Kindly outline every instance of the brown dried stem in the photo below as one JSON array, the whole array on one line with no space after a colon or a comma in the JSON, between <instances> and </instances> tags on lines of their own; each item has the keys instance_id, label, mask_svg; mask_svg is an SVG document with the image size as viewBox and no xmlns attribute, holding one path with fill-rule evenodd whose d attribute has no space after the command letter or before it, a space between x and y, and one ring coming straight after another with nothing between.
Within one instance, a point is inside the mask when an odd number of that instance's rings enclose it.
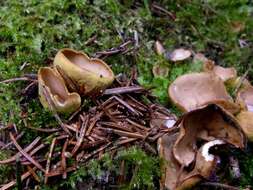
<instances>
[{"instance_id":1,"label":"brown dried stem","mask_svg":"<svg viewBox=\"0 0 253 190\"><path fill-rule=\"evenodd\" d=\"M48 178L48 174L50 170L50 166L53 152L56 142L56 138L55 137L52 141L49 152L47 161L46 165L45 176L44 183L47 184Z\"/></svg>"}]
</instances>

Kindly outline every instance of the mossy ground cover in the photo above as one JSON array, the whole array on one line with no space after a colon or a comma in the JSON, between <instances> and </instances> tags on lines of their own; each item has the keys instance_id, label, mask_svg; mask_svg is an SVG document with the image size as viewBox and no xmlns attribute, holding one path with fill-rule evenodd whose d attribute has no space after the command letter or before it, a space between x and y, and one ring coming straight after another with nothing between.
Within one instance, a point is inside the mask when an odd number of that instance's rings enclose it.
<instances>
[{"instance_id":1,"label":"mossy ground cover","mask_svg":"<svg viewBox=\"0 0 253 190\"><path fill-rule=\"evenodd\" d=\"M119 45L126 39L132 37L137 32L139 40L139 49L128 53L110 56L104 60L113 68L116 74L121 72L130 73L131 67L137 65L140 83L147 87L152 87L154 93L162 104L177 112L168 101L167 92L168 85L178 76L188 72L198 71L200 67L196 64L192 65L190 60L182 64L173 64L155 53L153 46L156 39L161 40L168 51L180 47L190 48L195 52L201 52L221 66L235 66L239 74L243 74L252 64L252 52L253 24L252 20L253 8L251 1L241 0L220 0L216 1L184 0L161 0L155 2L173 15L155 13L152 8L152 1L145 0L141 1L123 0L119 1L109 0L101 1L69 0L9 0L11 1L0 1L0 80L21 76L26 73L36 73L39 67L50 65L58 49L68 47L83 51L92 56L95 52L105 50ZM8 84L0 84L0 122L4 124L13 122L24 131L24 125L20 118L22 109L26 107L28 123L34 127L54 126L56 123L51 115L43 109L37 99L26 102L24 106L19 105L22 98L20 92L25 85L24 81ZM154 175L159 175L156 167L152 167L147 170L141 170L143 178L138 174L131 180L129 188L153 188ZM253 185L253 157L250 150L245 155L241 156L240 161L242 172L241 186ZM157 164L158 160L145 154L140 150L132 149L120 157L132 164L139 164L138 159ZM74 188L76 180L81 180L90 174L83 168L70 176L68 181L58 183ZM156 63L169 68L169 75L165 77L153 77L152 68ZM25 129L25 138L22 143L29 141L36 135L31 130ZM94 171L99 171L104 162L93 164ZM95 35L96 41L86 46L85 42ZM0 167L3 174L10 171L6 168ZM252 70L247 77L252 81ZM244 47L239 46L242 41L247 43ZM27 63L25 69L20 69L23 63ZM132 157L135 153L141 156Z\"/></svg>"}]
</instances>

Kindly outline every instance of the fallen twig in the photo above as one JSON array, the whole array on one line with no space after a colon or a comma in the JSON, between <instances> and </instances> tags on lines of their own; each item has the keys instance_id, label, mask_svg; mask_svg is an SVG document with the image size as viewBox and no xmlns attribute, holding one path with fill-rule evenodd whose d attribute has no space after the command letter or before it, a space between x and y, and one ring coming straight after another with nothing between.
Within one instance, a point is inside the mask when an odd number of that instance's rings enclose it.
<instances>
[{"instance_id":1,"label":"fallen twig","mask_svg":"<svg viewBox=\"0 0 253 190\"><path fill-rule=\"evenodd\" d=\"M232 186L220 183L214 182L204 182L199 185L204 186L211 186L215 187L219 188L217 187L230 190L239 190L241 189L233 186Z\"/></svg>"},{"instance_id":2,"label":"fallen twig","mask_svg":"<svg viewBox=\"0 0 253 190\"><path fill-rule=\"evenodd\" d=\"M17 156L21 156L21 154L19 151L17 154L5 160L1 160L0 163L1 164L7 164L11 163L16 161L15 160ZM33 149L34 146L39 142L41 138L39 137L37 137L31 144L24 149L25 152L28 152ZM13 141L12 142L14 145Z\"/></svg>"},{"instance_id":3,"label":"fallen twig","mask_svg":"<svg viewBox=\"0 0 253 190\"><path fill-rule=\"evenodd\" d=\"M16 180L13 180L8 183L4 185L0 188L0 190L6 190L12 187L16 184ZM21 180L22 181L29 177L31 174L28 170L27 173L26 171L23 175L22 173Z\"/></svg>"},{"instance_id":4,"label":"fallen twig","mask_svg":"<svg viewBox=\"0 0 253 190\"><path fill-rule=\"evenodd\" d=\"M15 138L11 132L9 134L11 139L13 142L13 143L15 146L24 157L32 163L39 169L45 173L45 171L41 165L31 157L30 156L30 155L25 152L17 142Z\"/></svg>"},{"instance_id":5,"label":"fallen twig","mask_svg":"<svg viewBox=\"0 0 253 190\"><path fill-rule=\"evenodd\" d=\"M65 179L67 178L67 174L66 167L67 169L66 156L66 152L69 141L68 138L64 143L61 155L61 162L63 173L62 178Z\"/></svg>"},{"instance_id":6,"label":"fallen twig","mask_svg":"<svg viewBox=\"0 0 253 190\"><path fill-rule=\"evenodd\" d=\"M126 41L117 47L112 48L108 50L97 52L95 53L94 57L99 58L101 58L105 56L107 57L107 56L116 54L125 52L126 50L127 52L127 46L132 43L134 43L134 40L132 39L130 39Z\"/></svg>"},{"instance_id":7,"label":"fallen twig","mask_svg":"<svg viewBox=\"0 0 253 190\"><path fill-rule=\"evenodd\" d=\"M27 77L20 77L16 78L13 78L1 81L0 80L0 84L4 84L9 83L20 81L30 81L34 82L34 80Z\"/></svg>"},{"instance_id":8,"label":"fallen twig","mask_svg":"<svg viewBox=\"0 0 253 190\"><path fill-rule=\"evenodd\" d=\"M129 87L119 87L110 89L106 89L103 94L104 95L115 95L119 94L132 93L140 93L145 91L146 90L142 87L138 86L133 86Z\"/></svg>"},{"instance_id":9,"label":"fallen twig","mask_svg":"<svg viewBox=\"0 0 253 190\"><path fill-rule=\"evenodd\" d=\"M56 139L55 137L52 141L49 152L46 165L45 175L44 184L47 184L48 178L47 174L48 174L50 170L50 166L53 152L55 146L56 140Z\"/></svg>"}]
</instances>

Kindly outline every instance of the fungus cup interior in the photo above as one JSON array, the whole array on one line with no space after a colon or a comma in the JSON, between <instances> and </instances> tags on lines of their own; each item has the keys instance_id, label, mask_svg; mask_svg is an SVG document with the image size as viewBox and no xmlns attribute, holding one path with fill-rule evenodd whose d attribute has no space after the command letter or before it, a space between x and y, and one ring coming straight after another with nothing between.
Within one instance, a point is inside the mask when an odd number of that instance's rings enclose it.
<instances>
[{"instance_id":1,"label":"fungus cup interior","mask_svg":"<svg viewBox=\"0 0 253 190\"><path fill-rule=\"evenodd\" d=\"M49 89L52 94L56 96L57 96L58 100L63 103L66 100L68 96L68 94L66 90L64 81L59 78L59 76L56 72L56 71L50 68L41 68L39 74L39 75L44 83Z\"/></svg>"},{"instance_id":2,"label":"fungus cup interior","mask_svg":"<svg viewBox=\"0 0 253 190\"><path fill-rule=\"evenodd\" d=\"M197 142L202 140L213 139L218 139L223 140L228 143L235 146L237 148L244 148L245 142L245 137L242 131L240 126L234 117L223 109L216 105L212 104L202 108L198 109L190 112L184 115L181 121L180 126L180 133L178 138L173 148L173 152L176 159L181 165L188 166L194 161L196 154L197 148Z\"/></svg>"},{"instance_id":3,"label":"fungus cup interior","mask_svg":"<svg viewBox=\"0 0 253 190\"><path fill-rule=\"evenodd\" d=\"M185 170L181 170L180 168L180 164L178 164L173 155L172 151L173 145L178 137L178 133L171 135L165 135L163 136L158 140L159 152L160 157L164 159L166 161L162 168L161 167L162 173L160 183L163 190L164 186L165 188L170 189L176 190L174 189L180 190L187 189L195 185L200 179L199 177L192 179L189 176L187 180L186 181L185 177L188 176L188 172Z\"/></svg>"},{"instance_id":4,"label":"fungus cup interior","mask_svg":"<svg viewBox=\"0 0 253 190\"><path fill-rule=\"evenodd\" d=\"M211 73L207 73L203 72L204 73L195 73L183 75L177 78L169 87L168 91L170 98L181 110L185 112L193 110L213 101L222 100L229 101L233 101L227 92L223 82L219 77Z\"/></svg>"},{"instance_id":5,"label":"fungus cup interior","mask_svg":"<svg viewBox=\"0 0 253 190\"><path fill-rule=\"evenodd\" d=\"M67 59L72 63L76 65L82 69L88 70L88 71L96 74L100 76L101 77L111 77L112 75L111 71L110 70L107 66L102 60L93 58L89 58L86 54L79 52L78 52L71 50L66 49L62 51L62 52Z\"/></svg>"}]
</instances>

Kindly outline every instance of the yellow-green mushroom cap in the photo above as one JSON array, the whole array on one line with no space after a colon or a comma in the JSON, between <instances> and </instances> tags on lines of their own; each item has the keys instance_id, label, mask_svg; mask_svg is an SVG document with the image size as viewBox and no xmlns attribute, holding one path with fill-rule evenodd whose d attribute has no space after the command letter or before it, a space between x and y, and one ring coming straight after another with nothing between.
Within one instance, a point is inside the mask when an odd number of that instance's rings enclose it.
<instances>
[{"instance_id":1,"label":"yellow-green mushroom cap","mask_svg":"<svg viewBox=\"0 0 253 190\"><path fill-rule=\"evenodd\" d=\"M76 91L81 95L95 95L100 93L109 86L113 82L114 78L114 74L110 67L103 61L99 59L93 58L89 58L85 53L77 51L70 49L61 49L56 55L54 59L54 66L59 67L70 80L74 83L77 88Z\"/></svg>"},{"instance_id":2,"label":"yellow-green mushroom cap","mask_svg":"<svg viewBox=\"0 0 253 190\"><path fill-rule=\"evenodd\" d=\"M80 107L81 103L81 99L78 93L70 93L67 88L62 78L57 72L57 71L49 67L41 67L38 72L39 94L40 101L43 106L47 109L61 113L69 114L75 111Z\"/></svg>"}]
</instances>

